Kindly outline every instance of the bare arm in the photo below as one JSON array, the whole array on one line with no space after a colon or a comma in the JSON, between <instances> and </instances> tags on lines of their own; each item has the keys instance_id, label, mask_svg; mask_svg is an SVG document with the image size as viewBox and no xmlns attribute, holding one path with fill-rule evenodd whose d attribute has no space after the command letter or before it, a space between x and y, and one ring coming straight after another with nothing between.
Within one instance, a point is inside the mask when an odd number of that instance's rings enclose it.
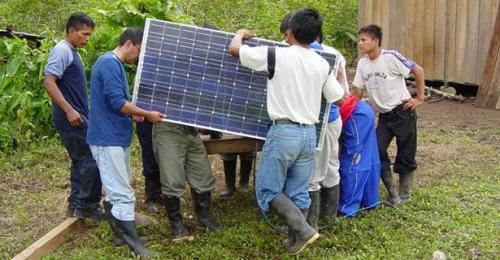
<instances>
[{"instance_id":1,"label":"bare arm","mask_svg":"<svg viewBox=\"0 0 500 260\"><path fill-rule=\"evenodd\" d=\"M416 99L410 99L404 100L405 104L404 105L404 109L413 109L419 106L424 103L425 83L425 78L423 68L418 65L415 65L411 72L412 72L415 78L417 91L417 95Z\"/></svg>"},{"instance_id":2,"label":"bare arm","mask_svg":"<svg viewBox=\"0 0 500 260\"><path fill-rule=\"evenodd\" d=\"M232 56L237 57L239 56L239 51L242 45L242 41L256 36L255 33L249 31L245 29L241 29L237 31L235 35L231 41L229 48L229 52Z\"/></svg>"},{"instance_id":3,"label":"bare arm","mask_svg":"<svg viewBox=\"0 0 500 260\"><path fill-rule=\"evenodd\" d=\"M360 100L362 98L363 94L363 89L355 87L353 87L351 91L351 92L353 96L357 96Z\"/></svg>"},{"instance_id":4,"label":"bare arm","mask_svg":"<svg viewBox=\"0 0 500 260\"><path fill-rule=\"evenodd\" d=\"M159 112L155 111L149 111L142 109L138 107L134 104L128 101L126 101L126 102L120 110L122 112L129 115L133 116L134 121L142 121L136 116L140 117L144 117L153 123L158 123L162 122L165 117L165 115Z\"/></svg>"},{"instance_id":5,"label":"bare arm","mask_svg":"<svg viewBox=\"0 0 500 260\"><path fill-rule=\"evenodd\" d=\"M57 77L53 75L46 75L44 81L44 87L53 102L65 112L69 122L72 127L79 127L82 125L83 121L81 117L79 112L77 111L69 104L60 91L56 83Z\"/></svg>"}]
</instances>

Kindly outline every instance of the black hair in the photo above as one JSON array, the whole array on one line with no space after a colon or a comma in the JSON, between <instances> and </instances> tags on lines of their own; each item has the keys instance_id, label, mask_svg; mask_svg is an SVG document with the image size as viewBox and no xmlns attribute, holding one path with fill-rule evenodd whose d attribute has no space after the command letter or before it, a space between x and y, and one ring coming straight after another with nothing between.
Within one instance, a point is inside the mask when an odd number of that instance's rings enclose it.
<instances>
[{"instance_id":1,"label":"black hair","mask_svg":"<svg viewBox=\"0 0 500 260\"><path fill-rule=\"evenodd\" d=\"M290 29L290 18L294 15L295 11L291 11L293 12L288 13L282 20L280 24L280 32L283 34L285 34L288 29Z\"/></svg>"},{"instance_id":2,"label":"black hair","mask_svg":"<svg viewBox=\"0 0 500 260\"><path fill-rule=\"evenodd\" d=\"M323 19L319 13L319 12L314 9L309 8L305 8L297 11L290 17L289 26L293 33L295 38L299 43L304 44L309 44L315 41L317 37L320 33L322 29L322 25Z\"/></svg>"},{"instance_id":3,"label":"black hair","mask_svg":"<svg viewBox=\"0 0 500 260\"><path fill-rule=\"evenodd\" d=\"M374 24L370 24L362 27L358 30L358 35L363 34L365 34L369 36L373 39L378 39L379 41L378 45L381 46L382 42L382 30L380 26Z\"/></svg>"},{"instance_id":4,"label":"black hair","mask_svg":"<svg viewBox=\"0 0 500 260\"><path fill-rule=\"evenodd\" d=\"M80 12L76 12L76 13L71 14L66 23L66 33L68 34L71 27L77 30L78 30L85 26L87 26L93 29L95 28L95 24L91 18L91 17L84 13Z\"/></svg>"},{"instance_id":5,"label":"black hair","mask_svg":"<svg viewBox=\"0 0 500 260\"><path fill-rule=\"evenodd\" d=\"M139 27L129 27L124 31L120 37L119 42L119 46L123 46L126 42L126 41L130 40L133 44L134 45L140 44L142 43L143 33L143 29Z\"/></svg>"}]
</instances>

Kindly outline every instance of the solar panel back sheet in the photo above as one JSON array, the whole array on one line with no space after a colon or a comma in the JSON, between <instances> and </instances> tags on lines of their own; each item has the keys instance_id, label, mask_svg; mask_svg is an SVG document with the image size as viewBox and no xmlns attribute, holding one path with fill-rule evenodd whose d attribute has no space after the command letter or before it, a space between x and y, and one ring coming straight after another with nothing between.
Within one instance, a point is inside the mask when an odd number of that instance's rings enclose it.
<instances>
[{"instance_id":1,"label":"solar panel back sheet","mask_svg":"<svg viewBox=\"0 0 500 260\"><path fill-rule=\"evenodd\" d=\"M155 110L166 114L166 121L174 123L219 131L264 140L271 123L266 108L266 91L267 73L253 71L242 66L238 59L228 54L228 47L234 34L215 30L151 19L147 19L144 34L134 89L133 101L140 107L147 110ZM323 138L322 130L326 124L329 108L323 98L321 107L320 122L317 126L318 142ZM256 38L243 42L251 46L263 45L268 46L285 46L287 44ZM328 61L335 73L337 59L335 55L319 52Z\"/></svg>"}]
</instances>

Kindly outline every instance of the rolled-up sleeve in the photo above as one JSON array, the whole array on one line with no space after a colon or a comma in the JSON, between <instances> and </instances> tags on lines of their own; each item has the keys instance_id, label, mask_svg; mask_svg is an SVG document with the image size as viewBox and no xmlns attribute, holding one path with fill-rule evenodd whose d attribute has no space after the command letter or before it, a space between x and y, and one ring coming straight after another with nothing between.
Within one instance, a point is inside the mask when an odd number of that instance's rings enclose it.
<instances>
[{"instance_id":1,"label":"rolled-up sleeve","mask_svg":"<svg viewBox=\"0 0 500 260\"><path fill-rule=\"evenodd\" d=\"M46 64L44 68L44 73L47 77L47 75L53 75L60 79L61 79L64 72L68 66L72 63L73 59L73 54L71 48L62 44L58 44L52 48L47 58Z\"/></svg>"},{"instance_id":2,"label":"rolled-up sleeve","mask_svg":"<svg viewBox=\"0 0 500 260\"><path fill-rule=\"evenodd\" d=\"M268 47L264 46L251 47L247 45L242 45L239 52L239 56L241 64L246 67L256 71L267 71L267 55Z\"/></svg>"},{"instance_id":3,"label":"rolled-up sleeve","mask_svg":"<svg viewBox=\"0 0 500 260\"><path fill-rule=\"evenodd\" d=\"M126 80L120 65L117 61L112 60L108 60L103 66L104 70L100 72L103 79L104 87L104 95L107 103L109 103L113 110L119 111L124 106L127 101L127 95L124 89L125 84L124 80Z\"/></svg>"},{"instance_id":4,"label":"rolled-up sleeve","mask_svg":"<svg viewBox=\"0 0 500 260\"><path fill-rule=\"evenodd\" d=\"M327 79L323 88L323 93L326 100L331 103L336 101L342 98L345 94L343 89L333 73L330 73Z\"/></svg>"}]
</instances>

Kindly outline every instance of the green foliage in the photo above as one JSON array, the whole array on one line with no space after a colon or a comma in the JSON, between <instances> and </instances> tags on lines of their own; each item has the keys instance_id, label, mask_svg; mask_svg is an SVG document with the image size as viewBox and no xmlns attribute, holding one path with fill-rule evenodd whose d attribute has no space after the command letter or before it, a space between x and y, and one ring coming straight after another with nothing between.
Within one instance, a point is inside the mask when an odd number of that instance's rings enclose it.
<instances>
[{"instance_id":1,"label":"green foliage","mask_svg":"<svg viewBox=\"0 0 500 260\"><path fill-rule=\"evenodd\" d=\"M43 40L40 48L34 48L29 45L27 41L18 39L8 39L0 42L0 63L4 64L0 69L0 123L0 149L4 149L9 147L13 147L22 140L30 140L35 137L45 136L51 134L50 126L50 108L48 99L42 84L43 80L43 67L49 50L49 46L54 43L50 40Z\"/></svg>"},{"instance_id":2,"label":"green foliage","mask_svg":"<svg viewBox=\"0 0 500 260\"><path fill-rule=\"evenodd\" d=\"M288 13L293 10L301 8L310 7L317 9L324 16L324 23L323 27L325 43L338 49L346 58L349 64L353 62L357 55L357 0L331 0L327 1L299 0L279 0L275 1L259 0L235 0L231 1L221 0L175 0L186 13L194 18L196 24L201 25L209 24L220 30L233 32L241 28L245 28L255 31L259 37L275 40L283 40L283 36L279 31L279 25L283 17Z\"/></svg>"},{"instance_id":3,"label":"green foliage","mask_svg":"<svg viewBox=\"0 0 500 260\"><path fill-rule=\"evenodd\" d=\"M49 31L55 31L59 33L63 32L67 17L73 12L77 11L81 11L90 6L95 6L103 1L97 0L74 1L64 0L2 0L0 3L0 28L4 29L7 25L11 25L15 31L27 32L29 33L42 34Z\"/></svg>"},{"instance_id":4,"label":"green foliage","mask_svg":"<svg viewBox=\"0 0 500 260\"><path fill-rule=\"evenodd\" d=\"M43 71L49 51L57 43L55 32L48 31L43 33L46 37L39 48L35 48L26 41L19 39L0 39L0 150L16 147L20 143L25 143L54 135L54 130L51 126L50 100L43 87L44 76ZM152 18L187 23L193 23L191 17L184 15L171 1L139 0L116 0L97 6L90 6L86 12L95 20L97 25L87 46L79 50L85 65L85 70L88 78L90 78L91 67L97 58L107 51L113 50L117 45L119 36L126 27L133 26L143 26L146 18ZM61 4L54 4L56 10L69 10L67 1L53 1ZM133 66L127 66L127 77L131 83L134 71ZM30 14L32 10L25 6L26 15ZM71 14L69 12L61 17L65 18ZM17 2L12 4L13 7L18 6ZM35 6L39 6L35 0ZM40 12L47 10L42 8Z\"/></svg>"}]
</instances>

